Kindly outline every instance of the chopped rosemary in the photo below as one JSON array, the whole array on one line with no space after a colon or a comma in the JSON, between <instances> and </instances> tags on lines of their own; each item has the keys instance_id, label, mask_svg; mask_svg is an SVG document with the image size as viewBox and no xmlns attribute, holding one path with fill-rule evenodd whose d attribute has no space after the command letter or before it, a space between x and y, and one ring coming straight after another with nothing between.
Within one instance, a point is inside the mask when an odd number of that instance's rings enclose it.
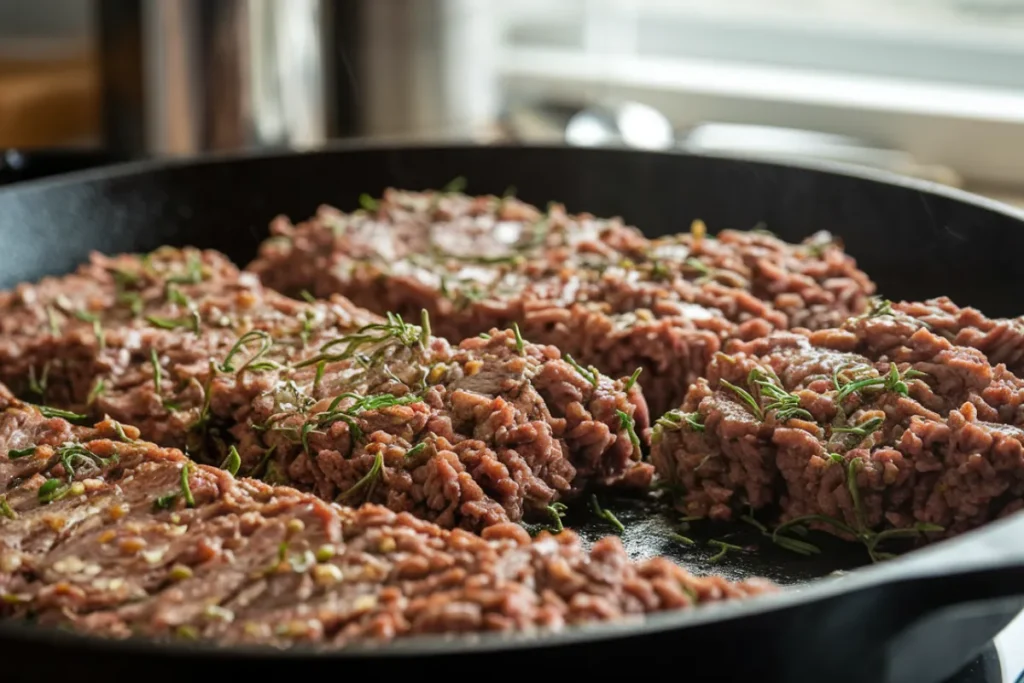
<instances>
[{"instance_id":1,"label":"chopped rosemary","mask_svg":"<svg viewBox=\"0 0 1024 683\"><path fill-rule=\"evenodd\" d=\"M592 494L591 499L591 505L595 514L608 522L620 533L626 531L624 526L611 511L603 509L599 503L596 495Z\"/></svg>"},{"instance_id":2,"label":"chopped rosemary","mask_svg":"<svg viewBox=\"0 0 1024 683\"><path fill-rule=\"evenodd\" d=\"M564 529L562 520L567 510L567 506L559 501L545 507L545 509L552 521L554 533L561 533Z\"/></svg>"},{"instance_id":3,"label":"chopped rosemary","mask_svg":"<svg viewBox=\"0 0 1024 683\"><path fill-rule=\"evenodd\" d=\"M47 305L45 309L46 310L47 320L50 332L52 336L60 336L61 332L61 327L60 322L57 317L55 307Z\"/></svg>"},{"instance_id":4,"label":"chopped rosemary","mask_svg":"<svg viewBox=\"0 0 1024 683\"><path fill-rule=\"evenodd\" d=\"M422 329L418 326L406 323L400 315L388 312L386 316L387 323L371 323L360 328L353 333L328 341L320 347L319 353L294 365L295 369L315 365L323 361L334 362L351 358L364 346L384 344L393 340L408 347L412 347L422 340ZM344 345L344 350L334 353L335 348Z\"/></svg>"},{"instance_id":5,"label":"chopped rosemary","mask_svg":"<svg viewBox=\"0 0 1024 683\"><path fill-rule=\"evenodd\" d=\"M639 453L641 448L640 441L635 429L635 421L633 417L624 411L616 409L616 413L619 418L620 428L626 431L633 448L632 453Z\"/></svg>"},{"instance_id":6,"label":"chopped rosemary","mask_svg":"<svg viewBox=\"0 0 1024 683\"><path fill-rule=\"evenodd\" d=\"M10 449L8 452L8 459L13 460L23 458L34 454L36 450L37 446L31 446L20 449Z\"/></svg>"},{"instance_id":7,"label":"chopped rosemary","mask_svg":"<svg viewBox=\"0 0 1024 683\"><path fill-rule=\"evenodd\" d=\"M172 508L178 497L178 493L170 493L154 499L153 507L154 511L168 510Z\"/></svg>"},{"instance_id":8,"label":"chopped rosemary","mask_svg":"<svg viewBox=\"0 0 1024 683\"><path fill-rule=\"evenodd\" d=\"M486 333L481 333L477 336L482 339L488 340L491 338L490 334Z\"/></svg>"},{"instance_id":9,"label":"chopped rosemary","mask_svg":"<svg viewBox=\"0 0 1024 683\"><path fill-rule=\"evenodd\" d=\"M427 446L427 442L420 442L412 447L405 453L404 457L407 459L412 458L418 455L422 452L426 450Z\"/></svg>"},{"instance_id":10,"label":"chopped rosemary","mask_svg":"<svg viewBox=\"0 0 1024 683\"><path fill-rule=\"evenodd\" d=\"M254 329L242 335L229 350L218 370L225 373L235 372L236 369L233 364L234 357L244 350L250 342L259 341L259 346L255 353L238 369L239 374L246 370L261 371L281 368L277 362L270 360L261 360L270 350L273 345L273 340L269 334L263 331Z\"/></svg>"},{"instance_id":11,"label":"chopped rosemary","mask_svg":"<svg viewBox=\"0 0 1024 683\"><path fill-rule=\"evenodd\" d=\"M300 293L300 296L307 302L312 304L317 302L315 297L307 290L303 289Z\"/></svg>"},{"instance_id":12,"label":"chopped rosemary","mask_svg":"<svg viewBox=\"0 0 1024 683\"><path fill-rule=\"evenodd\" d=\"M730 551L743 551L742 547L719 540L712 539L707 542L709 544L720 548L719 552L709 558L708 562L719 562Z\"/></svg>"},{"instance_id":13,"label":"chopped rosemary","mask_svg":"<svg viewBox=\"0 0 1024 683\"><path fill-rule=\"evenodd\" d=\"M512 326L516 349L520 356L525 355L525 343L517 323L513 321Z\"/></svg>"},{"instance_id":14,"label":"chopped rosemary","mask_svg":"<svg viewBox=\"0 0 1024 683\"><path fill-rule=\"evenodd\" d=\"M0 515L12 520L17 519L17 515L11 507L5 495L0 495Z\"/></svg>"},{"instance_id":15,"label":"chopped rosemary","mask_svg":"<svg viewBox=\"0 0 1024 683\"><path fill-rule=\"evenodd\" d=\"M764 415L761 407L751 394L744 389L733 384L725 379L721 379L720 383L729 389L739 397L744 402L748 405L754 414L758 421L763 421Z\"/></svg>"},{"instance_id":16,"label":"chopped rosemary","mask_svg":"<svg viewBox=\"0 0 1024 683\"><path fill-rule=\"evenodd\" d=\"M188 508L195 508L195 500L191 491L189 479L191 467L191 463L186 462L182 468L181 472L180 481L181 494Z\"/></svg>"},{"instance_id":17,"label":"chopped rosemary","mask_svg":"<svg viewBox=\"0 0 1024 683\"><path fill-rule=\"evenodd\" d=\"M150 348L150 359L153 371L153 378L154 388L158 396L161 391L162 373L157 352L155 348Z\"/></svg>"},{"instance_id":18,"label":"chopped rosemary","mask_svg":"<svg viewBox=\"0 0 1024 683\"><path fill-rule=\"evenodd\" d=\"M859 488L856 478L859 467L862 463L861 458L855 456L846 465L846 485L852 500L857 528L855 528L838 519L825 515L813 514L791 519L777 527L771 534L775 542L780 532L788 528L796 529L809 522L824 523L858 540L864 544L871 560L875 562L892 557L890 553L882 553L877 550L878 544L886 539L911 536L944 531L944 527L927 523L918 523L909 528L889 529L877 532L867 527Z\"/></svg>"},{"instance_id":19,"label":"chopped rosemary","mask_svg":"<svg viewBox=\"0 0 1024 683\"><path fill-rule=\"evenodd\" d=\"M643 368L639 366L632 374L624 386L624 391L628 393L636 384L640 375L641 375Z\"/></svg>"},{"instance_id":20,"label":"chopped rosemary","mask_svg":"<svg viewBox=\"0 0 1024 683\"><path fill-rule=\"evenodd\" d=\"M763 536L771 539L776 545L795 553L807 556L814 554L820 554L821 550L816 546L810 543L784 536L771 532L751 515L742 515L741 520L750 524L759 530Z\"/></svg>"},{"instance_id":21,"label":"chopped rosemary","mask_svg":"<svg viewBox=\"0 0 1024 683\"><path fill-rule=\"evenodd\" d=\"M105 348L105 334L99 317L95 314L83 310L79 310L74 313L78 319L92 324L95 337L101 350Z\"/></svg>"},{"instance_id":22,"label":"chopped rosemary","mask_svg":"<svg viewBox=\"0 0 1024 683\"><path fill-rule=\"evenodd\" d=\"M712 269L694 257L689 257L684 262L685 265L699 272L702 276L707 277L711 276L713 273Z\"/></svg>"},{"instance_id":23,"label":"chopped rosemary","mask_svg":"<svg viewBox=\"0 0 1024 683\"><path fill-rule=\"evenodd\" d=\"M370 195L366 193L361 193L358 199L360 206L368 212L372 213L378 211L379 207L379 202Z\"/></svg>"},{"instance_id":24,"label":"chopped rosemary","mask_svg":"<svg viewBox=\"0 0 1024 683\"><path fill-rule=\"evenodd\" d=\"M35 406L44 417L49 418L61 418L73 423L89 420L89 416L43 405Z\"/></svg>"},{"instance_id":25,"label":"chopped rosemary","mask_svg":"<svg viewBox=\"0 0 1024 683\"><path fill-rule=\"evenodd\" d=\"M466 177L458 176L445 185L442 190L442 193L447 194L460 193L465 190L467 183Z\"/></svg>"},{"instance_id":26,"label":"chopped rosemary","mask_svg":"<svg viewBox=\"0 0 1024 683\"><path fill-rule=\"evenodd\" d=\"M188 257L186 267L186 271L184 275L173 276L166 279L165 283L165 287L175 284L199 284L203 279L203 270L201 260L197 254L191 253Z\"/></svg>"},{"instance_id":27,"label":"chopped rosemary","mask_svg":"<svg viewBox=\"0 0 1024 683\"><path fill-rule=\"evenodd\" d=\"M99 456L80 444L67 443L57 449L56 453L63 468L68 482L72 481L78 474L84 471L89 472L97 471L112 464L116 459L116 455L106 458Z\"/></svg>"},{"instance_id":28,"label":"chopped rosemary","mask_svg":"<svg viewBox=\"0 0 1024 683\"><path fill-rule=\"evenodd\" d=\"M70 489L70 486L63 484L60 479L50 478L43 483L38 490L37 495L39 502L43 504L54 502L66 496Z\"/></svg>"},{"instance_id":29,"label":"chopped rosemary","mask_svg":"<svg viewBox=\"0 0 1024 683\"><path fill-rule=\"evenodd\" d=\"M383 468L383 451L378 451L375 456L372 466L363 477L359 480L349 489L341 494L336 498L336 502L343 502L350 499L364 488L368 489L364 498L367 502L372 494L374 488Z\"/></svg>"},{"instance_id":30,"label":"chopped rosemary","mask_svg":"<svg viewBox=\"0 0 1024 683\"><path fill-rule=\"evenodd\" d=\"M87 397L86 403L87 407L93 405L98 398L105 392L106 385L104 378L98 378L91 389Z\"/></svg>"},{"instance_id":31,"label":"chopped rosemary","mask_svg":"<svg viewBox=\"0 0 1024 683\"><path fill-rule=\"evenodd\" d=\"M668 536L670 539L678 542L688 546L692 546L695 545L695 541L683 535L676 533L670 533Z\"/></svg>"},{"instance_id":32,"label":"chopped rosemary","mask_svg":"<svg viewBox=\"0 0 1024 683\"><path fill-rule=\"evenodd\" d=\"M120 422L113 421L114 429L115 433L120 440L127 443L134 443L136 440L129 438L125 432L124 427Z\"/></svg>"},{"instance_id":33,"label":"chopped rosemary","mask_svg":"<svg viewBox=\"0 0 1024 683\"><path fill-rule=\"evenodd\" d=\"M836 403L841 404L847 397L856 392L873 387L882 387L884 391L894 392L904 396L908 396L909 390L906 380L924 376L927 374L909 367L902 375L895 363L890 363L889 370L884 376L875 376L852 380L844 384L840 382L840 373L844 368L837 369L833 374L833 384L838 392L835 398Z\"/></svg>"},{"instance_id":34,"label":"chopped rosemary","mask_svg":"<svg viewBox=\"0 0 1024 683\"><path fill-rule=\"evenodd\" d=\"M576 371L579 374L596 389L599 385L599 373L592 365L585 369L569 354L564 354L564 358Z\"/></svg>"},{"instance_id":35,"label":"chopped rosemary","mask_svg":"<svg viewBox=\"0 0 1024 683\"><path fill-rule=\"evenodd\" d=\"M774 374L766 372L758 368L753 368L748 375L748 386L757 386L761 397L766 397L771 401L762 409L766 412L774 410L777 422L785 422L798 416L808 420L813 420L811 413L801 407L799 396L785 391L781 386Z\"/></svg>"},{"instance_id":36,"label":"chopped rosemary","mask_svg":"<svg viewBox=\"0 0 1024 683\"><path fill-rule=\"evenodd\" d=\"M179 288L172 284L168 284L166 288L165 295L168 302L184 307L190 306L191 302L190 300Z\"/></svg>"},{"instance_id":37,"label":"chopped rosemary","mask_svg":"<svg viewBox=\"0 0 1024 683\"><path fill-rule=\"evenodd\" d=\"M661 261L656 260L651 263L650 275L651 279L657 281L663 281L671 279L671 272L668 267L664 265Z\"/></svg>"},{"instance_id":38,"label":"chopped rosemary","mask_svg":"<svg viewBox=\"0 0 1024 683\"><path fill-rule=\"evenodd\" d=\"M225 460L221 463L220 468L229 472L232 476L236 476L241 466L241 459L236 446L232 445Z\"/></svg>"},{"instance_id":39,"label":"chopped rosemary","mask_svg":"<svg viewBox=\"0 0 1024 683\"><path fill-rule=\"evenodd\" d=\"M136 292L120 292L117 296L117 304L127 304L133 316L137 316L141 314L144 303L140 295Z\"/></svg>"},{"instance_id":40,"label":"chopped rosemary","mask_svg":"<svg viewBox=\"0 0 1024 683\"><path fill-rule=\"evenodd\" d=\"M197 310L192 310L189 315L178 319L173 319L150 315L145 318L147 322L156 327L164 329L190 328L195 334L200 335L201 319Z\"/></svg>"},{"instance_id":41,"label":"chopped rosemary","mask_svg":"<svg viewBox=\"0 0 1024 683\"><path fill-rule=\"evenodd\" d=\"M325 371L327 361L323 360L317 363L315 375L313 385L313 391L317 392L322 381Z\"/></svg>"},{"instance_id":42,"label":"chopped rosemary","mask_svg":"<svg viewBox=\"0 0 1024 683\"><path fill-rule=\"evenodd\" d=\"M858 438L857 444L872 433L878 430L884 424L884 418L880 417L873 417L856 426L836 427L831 428L833 433L845 433L852 434Z\"/></svg>"},{"instance_id":43,"label":"chopped rosemary","mask_svg":"<svg viewBox=\"0 0 1024 683\"><path fill-rule=\"evenodd\" d=\"M892 301L890 300L873 297L871 303L871 309L861 317L865 319L887 315L894 315L892 308Z\"/></svg>"},{"instance_id":44,"label":"chopped rosemary","mask_svg":"<svg viewBox=\"0 0 1024 683\"><path fill-rule=\"evenodd\" d=\"M705 428L701 421L701 417L700 412L684 413L676 408L666 413L655 422L655 427L667 430L680 430L684 424L694 431L703 432Z\"/></svg>"},{"instance_id":45,"label":"chopped rosemary","mask_svg":"<svg viewBox=\"0 0 1024 683\"><path fill-rule=\"evenodd\" d=\"M429 315L428 311L425 309L421 309L421 326L419 342L423 349L426 350L429 346L431 335L431 329Z\"/></svg>"},{"instance_id":46,"label":"chopped rosemary","mask_svg":"<svg viewBox=\"0 0 1024 683\"><path fill-rule=\"evenodd\" d=\"M259 474L262 469L267 466L271 457L276 449L276 444L267 449L260 460L249 472L247 476L254 478L259 478Z\"/></svg>"},{"instance_id":47,"label":"chopped rosemary","mask_svg":"<svg viewBox=\"0 0 1024 683\"><path fill-rule=\"evenodd\" d=\"M28 388L30 392L39 397L40 401L45 403L46 399L49 372L51 367L50 362L46 362L43 366L42 371L37 375L35 365L29 367L28 376Z\"/></svg>"}]
</instances>

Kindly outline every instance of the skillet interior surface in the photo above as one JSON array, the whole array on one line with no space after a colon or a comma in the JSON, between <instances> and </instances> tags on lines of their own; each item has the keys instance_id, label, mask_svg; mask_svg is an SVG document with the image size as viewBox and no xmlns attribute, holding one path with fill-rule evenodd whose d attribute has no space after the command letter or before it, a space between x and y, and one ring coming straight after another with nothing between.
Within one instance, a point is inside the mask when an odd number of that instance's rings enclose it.
<instances>
[{"instance_id":1,"label":"skillet interior surface","mask_svg":"<svg viewBox=\"0 0 1024 683\"><path fill-rule=\"evenodd\" d=\"M562 201L570 211L587 211L600 216L619 215L651 236L686 230L693 219L703 218L712 234L724 228L748 229L760 224L787 241L797 241L823 228L842 238L848 250L888 298L922 298L944 295L994 316L1024 314L1016 293L1024 282L1022 216L1008 208L950 191L931 193L925 185L866 172L824 173L820 170L727 158L608 150L503 147L379 148L361 146L296 155L256 156L182 164L131 165L24 184L0 191L0 226L5 242L0 254L0 287L72 270L92 249L108 253L151 250L163 244L220 249L242 266L253 257L271 219L279 213L303 220L323 202L345 209L356 208L360 192L377 193L390 186L406 189L438 188L458 175L468 179L467 192L500 194L512 185L521 199L544 207L547 201ZM696 573L718 573L734 578L760 575L783 584L798 584L865 563L865 549L816 534L811 538L823 551L807 558L776 547L751 525L695 525L684 532L695 544L685 544L674 538L680 516L663 504L633 499L601 500L624 523L623 543L634 558L666 554ZM571 509L565 524L590 540L616 531L580 503ZM720 549L707 544L712 538L740 547L712 560ZM1004 613L986 627L990 636L1009 618Z\"/></svg>"}]
</instances>

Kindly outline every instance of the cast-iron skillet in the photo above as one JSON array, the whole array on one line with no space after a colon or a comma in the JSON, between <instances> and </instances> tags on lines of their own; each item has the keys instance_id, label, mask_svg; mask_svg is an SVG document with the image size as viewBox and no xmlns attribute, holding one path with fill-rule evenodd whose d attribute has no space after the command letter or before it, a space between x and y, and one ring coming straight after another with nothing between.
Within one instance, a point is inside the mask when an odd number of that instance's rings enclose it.
<instances>
[{"instance_id":1,"label":"cast-iron skillet","mask_svg":"<svg viewBox=\"0 0 1024 683\"><path fill-rule=\"evenodd\" d=\"M500 193L513 184L520 198L542 206L549 201L563 201L569 210L622 216L652 236L686 230L693 218L702 218L713 233L724 228L748 229L758 224L793 242L823 228L837 233L886 297L915 299L943 295L996 316L1024 314L1024 213L954 190L879 173L824 164L795 166L725 157L553 147L389 147L350 145L311 153L207 158L198 161L129 164L0 188L0 287L72 270L92 249L108 253L150 250L164 244L215 247L245 265L277 213L305 219L322 202L355 209L360 192L378 193L388 186L410 189L438 188L463 175L471 193ZM710 676L763 681L940 681L957 670L1024 607L1024 513L888 562L832 578L831 571L864 563L864 549L816 537L824 552L809 559L763 543L757 551L731 552L715 564L701 541L713 537L743 546L764 540L753 527L694 527L695 547L682 546L666 537L676 518L657 506L629 500L609 502L625 523L624 543L634 556L668 554L697 572L720 572L732 577L760 574L794 587L780 595L653 616L642 623L621 623L551 635L457 639L423 638L329 653L223 650L196 645L100 641L12 622L0 624L3 680L189 681L219 677L260 681L283 675L324 680L354 677L560 678L631 672L633 677L693 679ZM614 532L607 524L579 508L570 521L587 539Z\"/></svg>"}]
</instances>

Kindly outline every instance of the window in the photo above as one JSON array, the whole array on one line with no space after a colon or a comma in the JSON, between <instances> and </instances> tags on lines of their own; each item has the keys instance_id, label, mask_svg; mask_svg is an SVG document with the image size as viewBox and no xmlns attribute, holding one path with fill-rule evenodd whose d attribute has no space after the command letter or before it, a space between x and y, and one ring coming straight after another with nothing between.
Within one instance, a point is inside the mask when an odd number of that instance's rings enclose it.
<instances>
[{"instance_id":1,"label":"window","mask_svg":"<svg viewBox=\"0 0 1024 683\"><path fill-rule=\"evenodd\" d=\"M1024 2L1007 0L586 0L550 2L539 0L499 3L451 0L450 18L472 8L477 18L490 10L497 42L480 64L491 64L501 107L521 115L545 109L571 108L608 100L635 100L658 108L680 132L708 122L781 126L854 137L867 147L887 151L899 170L939 166L953 182L986 187L1024 185Z\"/></svg>"}]
</instances>

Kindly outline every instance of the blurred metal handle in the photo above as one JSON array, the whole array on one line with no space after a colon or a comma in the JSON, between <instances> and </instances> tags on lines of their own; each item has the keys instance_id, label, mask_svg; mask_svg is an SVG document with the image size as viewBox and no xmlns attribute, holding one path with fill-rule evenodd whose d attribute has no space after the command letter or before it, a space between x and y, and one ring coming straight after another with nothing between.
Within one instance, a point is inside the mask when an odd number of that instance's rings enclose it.
<instances>
[{"instance_id":1,"label":"blurred metal handle","mask_svg":"<svg viewBox=\"0 0 1024 683\"><path fill-rule=\"evenodd\" d=\"M323 144L328 135L326 35L328 31L323 0L104 0L100 5L100 30L107 85L112 86L108 100L108 139L121 151L137 155L191 155L202 151L275 146L302 147ZM128 134L119 130L128 124Z\"/></svg>"}]
</instances>

